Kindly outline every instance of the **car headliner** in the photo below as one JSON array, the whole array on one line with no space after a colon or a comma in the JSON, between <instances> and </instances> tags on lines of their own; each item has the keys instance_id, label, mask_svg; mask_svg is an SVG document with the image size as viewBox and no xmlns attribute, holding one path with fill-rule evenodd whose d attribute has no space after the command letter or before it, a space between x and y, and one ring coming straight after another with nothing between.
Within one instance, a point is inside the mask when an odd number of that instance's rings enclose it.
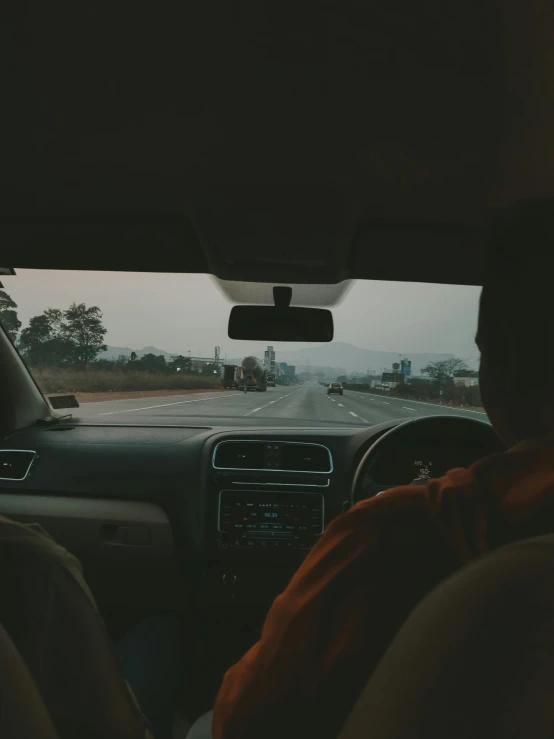
<instances>
[{"instance_id":1,"label":"car headliner","mask_svg":"<svg viewBox=\"0 0 554 739\"><path fill-rule=\"evenodd\" d=\"M0 215L19 226L0 230L3 266L72 269L207 272L226 280L332 284L354 277L479 285L484 236L490 209L526 198L554 195L551 6L542 0L469 0L465 3L425 2L318 4L318 10L297 3L289 14L284 7L222 3L218 13L211 3L179 4L160 9L101 5L71 5L71 13L34 1L13 5L2 52L10 62L3 97L4 150L1 174ZM29 218L54 217L56 228L29 227ZM81 215L87 228L61 225Z\"/></svg>"}]
</instances>

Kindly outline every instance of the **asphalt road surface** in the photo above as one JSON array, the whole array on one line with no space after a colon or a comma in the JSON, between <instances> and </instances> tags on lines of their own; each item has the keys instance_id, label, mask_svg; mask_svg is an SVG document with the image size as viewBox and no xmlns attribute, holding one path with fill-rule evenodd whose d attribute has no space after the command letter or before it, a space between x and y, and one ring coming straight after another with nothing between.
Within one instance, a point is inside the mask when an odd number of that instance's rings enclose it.
<instances>
[{"instance_id":1,"label":"asphalt road surface","mask_svg":"<svg viewBox=\"0 0 554 739\"><path fill-rule=\"evenodd\" d=\"M305 421L307 426L316 426L320 423L339 423L351 425L371 425L394 419L403 419L441 414L460 415L486 421L488 416L483 412L451 408L439 405L345 390L343 395L327 395L326 388L315 383L308 383L300 386L268 388L266 393L251 392L245 393L233 390L183 395L86 403L74 412L74 416L86 422L132 423L145 421L175 424L185 422L187 417L202 418L224 418L232 424L232 418L241 418L241 425L249 418L266 419L269 426L273 420L281 425L287 420Z\"/></svg>"}]
</instances>

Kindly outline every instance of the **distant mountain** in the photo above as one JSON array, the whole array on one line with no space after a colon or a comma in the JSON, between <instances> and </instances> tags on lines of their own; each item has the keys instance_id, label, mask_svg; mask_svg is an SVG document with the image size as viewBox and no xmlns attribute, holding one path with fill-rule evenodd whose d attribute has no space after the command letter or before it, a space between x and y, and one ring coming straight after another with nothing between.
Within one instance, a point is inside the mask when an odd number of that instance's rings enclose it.
<instances>
[{"instance_id":1,"label":"distant mountain","mask_svg":"<svg viewBox=\"0 0 554 739\"><path fill-rule=\"evenodd\" d=\"M369 369L371 373L380 374L384 368L391 369L393 363L401 361L398 353L366 349L361 348L346 342L332 342L318 346L293 350L280 350L276 347L276 362L284 362L296 366L298 372L321 369L325 371L326 375L356 372L366 373ZM454 355L443 353L409 353L404 356L412 362L412 374L419 375L422 369L430 362L444 360ZM226 360L230 363L240 363L241 359L236 358Z\"/></svg>"},{"instance_id":2,"label":"distant mountain","mask_svg":"<svg viewBox=\"0 0 554 739\"><path fill-rule=\"evenodd\" d=\"M148 346L141 349L132 349L128 347L107 346L107 350L98 354L98 359L107 359L111 360L116 359L121 355L130 356L133 351L135 352L138 358L148 354L162 355L166 357L172 356L172 354L164 350L152 346Z\"/></svg>"},{"instance_id":3,"label":"distant mountain","mask_svg":"<svg viewBox=\"0 0 554 739\"><path fill-rule=\"evenodd\" d=\"M316 366L345 368L347 372L361 372L366 373L368 369L374 373L379 374L384 367L390 369L393 363L401 361L398 353L361 348L347 342L331 342L319 346L279 352L276 361L283 361L296 366ZM452 357L452 354L426 353L414 353L402 355L411 361L412 373L418 375L429 362L442 360Z\"/></svg>"}]
</instances>

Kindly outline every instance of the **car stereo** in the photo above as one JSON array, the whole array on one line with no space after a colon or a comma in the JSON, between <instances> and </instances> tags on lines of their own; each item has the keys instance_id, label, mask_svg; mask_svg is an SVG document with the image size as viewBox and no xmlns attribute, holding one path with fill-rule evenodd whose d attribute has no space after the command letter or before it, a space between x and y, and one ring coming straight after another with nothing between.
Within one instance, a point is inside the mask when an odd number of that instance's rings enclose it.
<instances>
[{"instance_id":1,"label":"car stereo","mask_svg":"<svg viewBox=\"0 0 554 739\"><path fill-rule=\"evenodd\" d=\"M324 524L324 496L320 493L289 492L250 490L222 490L219 494L218 519L218 542L221 547L260 548L273 549L277 548L298 549L309 549L323 532Z\"/></svg>"}]
</instances>

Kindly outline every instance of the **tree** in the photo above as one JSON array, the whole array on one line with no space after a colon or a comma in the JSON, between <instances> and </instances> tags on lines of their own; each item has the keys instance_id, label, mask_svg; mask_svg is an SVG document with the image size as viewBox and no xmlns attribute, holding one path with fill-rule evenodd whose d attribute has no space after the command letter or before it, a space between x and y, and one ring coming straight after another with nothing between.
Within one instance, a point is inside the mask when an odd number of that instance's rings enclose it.
<instances>
[{"instance_id":1,"label":"tree","mask_svg":"<svg viewBox=\"0 0 554 739\"><path fill-rule=\"evenodd\" d=\"M62 312L54 309L48 309L41 315L32 317L29 322L29 326L22 330L19 345L22 353L32 365L59 365L70 364L74 358L74 343L62 335L61 328L61 322Z\"/></svg>"},{"instance_id":2,"label":"tree","mask_svg":"<svg viewBox=\"0 0 554 739\"><path fill-rule=\"evenodd\" d=\"M46 318L50 327L51 335L54 338L61 338L63 334L64 322L64 314L62 310L50 308L44 311L44 315Z\"/></svg>"},{"instance_id":3,"label":"tree","mask_svg":"<svg viewBox=\"0 0 554 739\"><path fill-rule=\"evenodd\" d=\"M17 310L17 305L9 295L4 291L0 289L0 323L13 343L17 337L18 332L22 322L18 319Z\"/></svg>"},{"instance_id":4,"label":"tree","mask_svg":"<svg viewBox=\"0 0 554 739\"><path fill-rule=\"evenodd\" d=\"M152 353L147 353L139 359L136 363L142 370L150 372L167 372L167 367L166 361L164 355L156 355Z\"/></svg>"},{"instance_id":5,"label":"tree","mask_svg":"<svg viewBox=\"0 0 554 739\"><path fill-rule=\"evenodd\" d=\"M20 341L23 350L31 350L43 343L52 338L52 328L46 312L40 315L32 317L29 322L29 326L24 329L21 334Z\"/></svg>"},{"instance_id":6,"label":"tree","mask_svg":"<svg viewBox=\"0 0 554 739\"><path fill-rule=\"evenodd\" d=\"M73 342L75 361L85 367L91 362L95 360L98 353L107 350L103 340L107 331L102 323L102 311L96 306L87 307L84 303L78 304L72 303L68 309L63 312L63 319L60 324L63 337Z\"/></svg>"},{"instance_id":7,"label":"tree","mask_svg":"<svg viewBox=\"0 0 554 739\"><path fill-rule=\"evenodd\" d=\"M182 355L172 355L170 360L167 364L168 369L174 372L181 372L190 373L192 366L192 361L190 357L186 357Z\"/></svg>"},{"instance_id":8,"label":"tree","mask_svg":"<svg viewBox=\"0 0 554 739\"><path fill-rule=\"evenodd\" d=\"M461 373L467 372L469 368L466 361L460 358L453 357L448 359L429 363L428 365L421 370L422 374L427 374L433 380L441 384L446 384L452 382L455 375Z\"/></svg>"},{"instance_id":9,"label":"tree","mask_svg":"<svg viewBox=\"0 0 554 739\"><path fill-rule=\"evenodd\" d=\"M479 372L477 371L470 370L466 369L462 369L455 372L454 373L454 377L479 377Z\"/></svg>"},{"instance_id":10,"label":"tree","mask_svg":"<svg viewBox=\"0 0 554 739\"><path fill-rule=\"evenodd\" d=\"M24 356L34 365L51 365L56 366L74 364L85 366L96 359L98 352L106 348L102 341L106 331L101 322L102 314L99 308L95 306L88 308L83 304L72 304L67 311L50 308L39 315L31 318L28 326L21 333L19 345Z\"/></svg>"}]
</instances>

